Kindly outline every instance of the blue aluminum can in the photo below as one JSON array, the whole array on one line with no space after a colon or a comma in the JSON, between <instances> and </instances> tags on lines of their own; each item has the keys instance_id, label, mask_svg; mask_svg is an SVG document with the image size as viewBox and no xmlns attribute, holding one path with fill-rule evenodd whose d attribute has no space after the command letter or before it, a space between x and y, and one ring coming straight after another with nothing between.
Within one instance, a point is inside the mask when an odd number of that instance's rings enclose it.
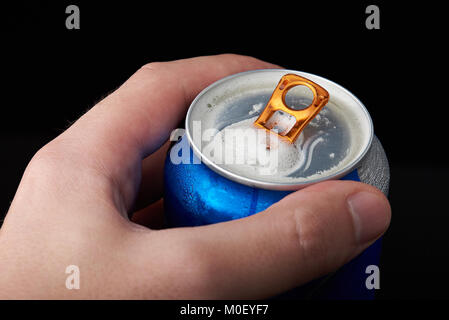
<instances>
[{"instance_id":1,"label":"blue aluminum can","mask_svg":"<svg viewBox=\"0 0 449 320\"><path fill-rule=\"evenodd\" d=\"M312 74L289 70L270 69L245 72L222 79L203 90L191 104L186 119L186 129L172 135L173 144L166 159L164 176L165 184L164 205L168 227L198 226L242 218L264 210L290 193L311 184L330 179L336 179L360 181L373 185L388 194L389 168L385 153L379 141L374 135L371 118L362 103L348 91L335 83ZM256 116L262 111L278 81L285 73L294 73L312 80L329 91L330 99L328 104L303 132L303 151L309 155L285 179L268 175L262 176L243 174L224 164L217 164L202 151L207 143L202 138L208 129L220 130L236 122ZM379 265L381 240L378 240L360 255L333 274L316 280L280 296L288 298L349 299L373 299L375 290L366 288L366 268L370 265ZM286 103L293 107L308 106L312 100L310 93L301 89L286 97ZM312 138L319 142L307 143Z\"/></svg>"}]
</instances>

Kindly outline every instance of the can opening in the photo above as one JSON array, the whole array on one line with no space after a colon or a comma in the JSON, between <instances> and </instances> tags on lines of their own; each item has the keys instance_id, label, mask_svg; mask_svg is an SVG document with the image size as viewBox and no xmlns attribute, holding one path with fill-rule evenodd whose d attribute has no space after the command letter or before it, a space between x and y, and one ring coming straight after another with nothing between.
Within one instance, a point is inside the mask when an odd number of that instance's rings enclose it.
<instances>
[{"instance_id":1,"label":"can opening","mask_svg":"<svg viewBox=\"0 0 449 320\"><path fill-rule=\"evenodd\" d=\"M267 121L264 126L271 131L273 131L277 133L282 136L284 136L292 129L296 122L296 118L293 116L281 110L276 110L273 114Z\"/></svg>"}]
</instances>

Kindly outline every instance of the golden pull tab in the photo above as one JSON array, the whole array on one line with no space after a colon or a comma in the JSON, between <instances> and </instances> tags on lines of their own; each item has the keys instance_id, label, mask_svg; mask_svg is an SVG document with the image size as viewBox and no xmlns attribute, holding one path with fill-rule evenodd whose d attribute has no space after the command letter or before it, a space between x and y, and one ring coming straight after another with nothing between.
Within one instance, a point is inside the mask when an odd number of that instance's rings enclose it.
<instances>
[{"instance_id":1,"label":"golden pull tab","mask_svg":"<svg viewBox=\"0 0 449 320\"><path fill-rule=\"evenodd\" d=\"M277 134L281 137L286 138L292 143L294 142L305 127L320 111L327 103L329 99L329 93L323 88L310 80L294 74L287 74L282 77L263 111L255 122L254 124L271 132L271 130L265 126L267 122L275 112L279 110L291 115L296 119L296 123L285 135ZM289 89L299 85L303 85L309 88L313 92L314 98L311 104L307 108L300 110L294 110L287 106L285 102L285 97Z\"/></svg>"}]
</instances>

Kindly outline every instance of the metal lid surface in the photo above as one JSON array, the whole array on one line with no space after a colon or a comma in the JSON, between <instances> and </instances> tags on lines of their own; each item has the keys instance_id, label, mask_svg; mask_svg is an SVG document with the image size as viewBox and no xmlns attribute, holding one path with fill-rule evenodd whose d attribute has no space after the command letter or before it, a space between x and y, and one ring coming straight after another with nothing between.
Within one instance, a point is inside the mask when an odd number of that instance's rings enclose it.
<instances>
[{"instance_id":1,"label":"metal lid surface","mask_svg":"<svg viewBox=\"0 0 449 320\"><path fill-rule=\"evenodd\" d=\"M373 127L371 117L362 103L350 92L334 82L312 74L297 71L280 69L267 69L240 73L222 79L205 88L193 101L188 111L186 119L186 134L193 150L205 165L219 174L232 180L243 184L264 189L283 190L295 190L310 184L326 180L339 178L354 169L369 149L373 136ZM218 163L208 154L203 152L210 141L203 138L207 130L219 131L239 122L256 117L261 113L281 77L288 73L294 73L313 81L326 89L330 95L329 102L304 130L295 145L298 151L298 160L288 172L273 174L258 174L241 166ZM299 86L297 90L291 90L286 97L286 103L291 107L304 108L311 103L313 96L305 87Z\"/></svg>"}]
</instances>

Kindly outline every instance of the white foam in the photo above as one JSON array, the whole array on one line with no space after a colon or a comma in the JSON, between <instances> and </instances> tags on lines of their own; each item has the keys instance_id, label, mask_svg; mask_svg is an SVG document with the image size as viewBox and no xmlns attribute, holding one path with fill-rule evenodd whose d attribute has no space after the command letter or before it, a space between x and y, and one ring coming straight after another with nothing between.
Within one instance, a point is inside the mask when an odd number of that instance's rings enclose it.
<instances>
[{"instance_id":1,"label":"white foam","mask_svg":"<svg viewBox=\"0 0 449 320\"><path fill-rule=\"evenodd\" d=\"M256 113L262 109L263 105L263 103L258 103L253 105L252 104L252 109L250 110L248 114L251 115L255 113Z\"/></svg>"},{"instance_id":2,"label":"white foam","mask_svg":"<svg viewBox=\"0 0 449 320\"><path fill-rule=\"evenodd\" d=\"M271 115L271 116L265 124L266 127L270 129L275 130L281 134L282 135L286 135L293 127L295 125L296 121L295 117L282 111L278 110Z\"/></svg>"},{"instance_id":3,"label":"white foam","mask_svg":"<svg viewBox=\"0 0 449 320\"><path fill-rule=\"evenodd\" d=\"M288 176L294 172L301 170L306 171L310 166L313 160L314 151L315 147L326 140L326 134L322 131L315 135L306 139L303 132L293 144L292 144L275 133L256 127L253 122L258 118L254 117L229 125L215 135L210 143L203 148L203 153L211 159L212 161L233 172L251 178L259 178L262 176L270 176L270 179L280 181L285 179L289 180L293 179L298 180L298 177L293 178ZM313 176L318 176L327 172L327 171L314 172ZM310 178L308 176L299 180Z\"/></svg>"}]
</instances>

